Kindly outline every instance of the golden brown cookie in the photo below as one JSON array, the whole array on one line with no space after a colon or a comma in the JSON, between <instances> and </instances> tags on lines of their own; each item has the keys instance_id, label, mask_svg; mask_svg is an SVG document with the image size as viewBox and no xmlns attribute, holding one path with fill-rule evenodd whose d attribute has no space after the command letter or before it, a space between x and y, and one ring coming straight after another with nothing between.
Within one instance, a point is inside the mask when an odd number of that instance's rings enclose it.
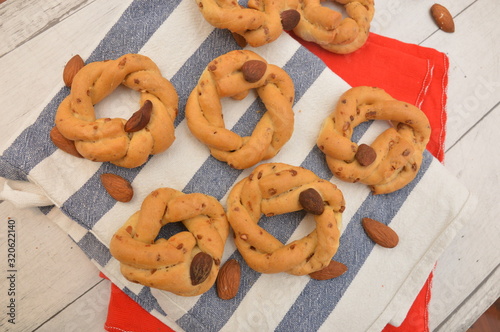
<instances>
[{"instance_id":1,"label":"golden brown cookie","mask_svg":"<svg viewBox=\"0 0 500 332\"><path fill-rule=\"evenodd\" d=\"M59 132L66 138L73 141L79 153L84 157L90 160L100 162L110 162L122 167L132 168L144 164L150 156L164 151L174 142L174 122L178 109L178 98L176 90L170 82L162 76L160 71L154 62L148 57L137 54L126 54L115 60L92 62L80 69L73 79L70 94L61 102L55 117L55 123ZM116 89L119 85L123 85L141 93L139 110L133 114L129 120L118 118L96 118L94 106Z\"/></svg>"},{"instance_id":2,"label":"golden brown cookie","mask_svg":"<svg viewBox=\"0 0 500 332\"><path fill-rule=\"evenodd\" d=\"M216 199L210 196L198 193L186 194L170 188L160 188L149 194L143 202L140 210L131 216L119 230L113 236L110 243L111 254L121 263L121 273L129 280L146 286L168 291L183 296L194 296L206 292L215 282L220 266L225 243L229 230L229 226L224 209ZM180 222L188 229L174 235L167 239L157 238L160 229L166 224Z\"/></svg>"},{"instance_id":3,"label":"golden brown cookie","mask_svg":"<svg viewBox=\"0 0 500 332\"><path fill-rule=\"evenodd\" d=\"M380 88L363 86L349 89L340 97L335 109L324 122L317 140L318 147L326 156L326 160L330 169L335 176L347 182L360 182L371 186L373 194L381 194L390 193L403 187L415 178L421 164L424 150L429 140L431 131L429 122L425 114L418 108L408 103L396 100ZM360 124L370 120L389 120L392 126L379 135L370 145L364 144L359 145L351 141L354 128Z\"/></svg>"},{"instance_id":4,"label":"golden brown cookie","mask_svg":"<svg viewBox=\"0 0 500 332\"><path fill-rule=\"evenodd\" d=\"M220 29L227 29L238 36L244 39L246 43L255 47L264 45L277 39L281 34L285 27L290 30L297 24L300 18L300 14L294 9L295 15L291 13L296 17L284 18L284 23L282 13L292 8L287 6L287 1L265 0L252 0L248 1L248 8L240 5L238 1L228 0L196 0L199 9L206 20L212 25Z\"/></svg>"},{"instance_id":5,"label":"golden brown cookie","mask_svg":"<svg viewBox=\"0 0 500 332\"><path fill-rule=\"evenodd\" d=\"M294 99L294 85L292 80L284 70L267 62L254 52L246 50L236 50L225 54L211 61L201 75L197 85L188 98L186 106L186 118L189 129L196 138L208 146L213 157L228 164L232 167L238 169L244 169L275 156L292 135L294 126L294 113L292 107ZM250 136L243 137L225 128L222 110L221 99L225 97L230 97L238 100L244 98L252 89L256 89L258 95L266 107L266 111L257 124Z\"/></svg>"},{"instance_id":6,"label":"golden brown cookie","mask_svg":"<svg viewBox=\"0 0 500 332\"><path fill-rule=\"evenodd\" d=\"M362 47L368 38L371 22L374 15L374 0L339 0L331 1L345 6L344 8L347 15L343 19L342 14L330 8L320 5L325 0L300 0L299 10L301 14L301 19L298 24L293 30L300 38L316 43L323 48L333 53L344 54L352 53Z\"/></svg>"},{"instance_id":7,"label":"golden brown cookie","mask_svg":"<svg viewBox=\"0 0 500 332\"><path fill-rule=\"evenodd\" d=\"M236 38L254 47L261 46L277 39L283 31L291 30L302 39L316 43L330 52L344 54L353 52L363 46L369 34L370 24L374 14L374 0L339 0L333 1L344 6L347 17L343 18L341 13L321 4L322 0L248 0L248 7L241 6L238 1L228 0L196 0L201 13L208 22L217 28L230 30Z\"/></svg>"},{"instance_id":8,"label":"golden brown cookie","mask_svg":"<svg viewBox=\"0 0 500 332\"><path fill-rule=\"evenodd\" d=\"M240 253L251 268L262 273L273 273L284 272L295 275L305 275L322 269L329 265L332 258L337 251L339 243L342 213L345 208L345 202L341 191L331 182L321 179L312 172L303 168L280 163L270 163L260 165L248 176L235 185L228 196L227 205L227 213L230 224L234 231L235 243ZM301 239L293 241L285 245L257 224L262 214L269 216L283 214L300 210L305 210L313 215L317 226L311 233Z\"/></svg>"}]
</instances>

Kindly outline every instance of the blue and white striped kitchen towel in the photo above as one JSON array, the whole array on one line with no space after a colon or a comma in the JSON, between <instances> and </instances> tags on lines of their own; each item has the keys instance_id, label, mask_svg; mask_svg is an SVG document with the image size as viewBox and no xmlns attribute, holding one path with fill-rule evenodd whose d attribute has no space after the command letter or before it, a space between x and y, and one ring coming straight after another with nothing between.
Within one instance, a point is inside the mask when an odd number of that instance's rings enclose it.
<instances>
[{"instance_id":1,"label":"blue and white striped kitchen towel","mask_svg":"<svg viewBox=\"0 0 500 332\"><path fill-rule=\"evenodd\" d=\"M262 275L251 270L243 263L241 287L236 299L221 301L213 288L201 296L186 298L128 282L120 275L118 262L109 254L108 246L111 236L140 205L147 194L158 187L171 187L188 193L200 192L214 196L225 206L226 195L234 183L248 175L251 170L236 170L210 157L208 149L190 134L184 116L185 102L208 61L238 47L228 31L215 29L203 20L194 0L148 1L130 1L130 6L122 13L118 13L116 23L101 41L97 40L87 54L80 53L87 62L116 58L126 53L141 53L153 59L167 78L175 85L180 97L179 114L176 120L176 142L164 153L153 157L139 169L123 169L107 163L97 163L73 157L55 148L49 138L57 106L69 91L63 86L40 110L35 119L30 119L13 140L1 148L0 176L10 179L31 182L54 204L41 209L65 230L104 274L149 312L175 329L190 331L379 331L389 322L396 325L402 321L441 253L473 211L473 196L426 151L418 177L404 189L388 195L372 196L365 185L343 183L333 178L315 142L322 121L330 113L338 98L349 86L327 68L321 61L285 33L274 43L254 50L273 64L283 67L294 80L296 89L295 126L292 138L272 161L302 166L337 184L344 194L346 202L339 250L334 259L348 265L348 272L335 280L323 281L282 274ZM254 94L241 101L223 100L225 126L242 135L249 135L262 109ZM301 237L309 231L314 222L297 213L264 224L283 243ZM364 217L370 217L391 225L400 236L400 244L392 250L376 246L364 234L359 221ZM95 107L101 116L128 118L139 100L133 91L119 89ZM130 180L136 194L130 203L119 203L110 198L101 185L99 178L105 172L116 173ZM356 140L369 143L384 125L375 122L359 126L355 131ZM223 259L235 258L243 262L229 237Z\"/></svg>"}]
</instances>

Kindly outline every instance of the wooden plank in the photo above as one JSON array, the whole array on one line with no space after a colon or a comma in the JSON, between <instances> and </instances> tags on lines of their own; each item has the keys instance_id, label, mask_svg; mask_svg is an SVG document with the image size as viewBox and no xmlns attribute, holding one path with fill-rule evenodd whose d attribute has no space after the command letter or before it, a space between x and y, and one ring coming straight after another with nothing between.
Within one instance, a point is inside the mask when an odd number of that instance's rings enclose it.
<instances>
[{"instance_id":1,"label":"wooden plank","mask_svg":"<svg viewBox=\"0 0 500 332\"><path fill-rule=\"evenodd\" d=\"M104 331L104 326L107 316L110 293L110 281L103 280L90 289L75 301L71 303L62 311L41 325L37 331L41 332L66 331Z\"/></svg>"},{"instance_id":2,"label":"wooden plank","mask_svg":"<svg viewBox=\"0 0 500 332\"><path fill-rule=\"evenodd\" d=\"M500 194L500 155L496 152L491 151L491 142L498 142L500 138L500 132L497 127L500 122L500 106L497 106L488 116L476 125L467 135L448 151L445 166L478 198L478 204L474 219L469 221L461 231L437 263L433 285L433 293L430 305L430 320L433 327L437 326L463 302L469 294L473 293L480 280L484 280L500 263L500 258L498 254L500 250L500 228L496 217L500 214L500 206L497 201Z\"/></svg>"},{"instance_id":3,"label":"wooden plank","mask_svg":"<svg viewBox=\"0 0 500 332\"><path fill-rule=\"evenodd\" d=\"M9 53L0 58L0 71L5 79L0 84L3 91L0 95L0 105L6 105L17 111L3 112L2 137L13 137L21 124L29 120L32 115L39 112L39 108L47 103L63 85L62 72L65 64L74 54L80 54L85 59L95 47L119 16L127 8L127 3L119 1L107 1L99 0L81 8L79 12L53 26L42 34L35 37ZM10 11L0 15L10 15ZM46 47L52 43L55 47ZM33 68L27 71L26 68ZM85 34L80 33L85 30Z\"/></svg>"},{"instance_id":4,"label":"wooden plank","mask_svg":"<svg viewBox=\"0 0 500 332\"><path fill-rule=\"evenodd\" d=\"M375 14L371 26L371 31L376 33L408 43L419 44L429 36L436 32L438 29L431 16L430 7L436 2L432 0L418 1L386 0L375 0ZM474 0L445 0L438 2L446 7L454 17L460 13L471 4Z\"/></svg>"},{"instance_id":5,"label":"wooden plank","mask_svg":"<svg viewBox=\"0 0 500 332\"><path fill-rule=\"evenodd\" d=\"M466 300L438 326L434 330L434 325L432 325L431 330L436 332L459 331L465 331L475 323L478 317L482 319L481 315L500 298L500 287L497 286L500 284L500 266L498 266L492 273L472 294L468 296ZM495 319L492 323L491 330L481 329L480 325L473 331L497 331L493 328L498 328L498 319Z\"/></svg>"},{"instance_id":6,"label":"wooden plank","mask_svg":"<svg viewBox=\"0 0 500 332\"><path fill-rule=\"evenodd\" d=\"M453 128L448 130L446 144L448 148L456 143L464 133L468 130L500 101L500 60L499 56L500 44L500 29L497 23L497 15L500 11L500 2L496 0L483 0L475 2L455 18L456 31L450 34L439 31L434 34L424 42L423 46L435 48L447 54L450 60L448 94L448 128Z\"/></svg>"},{"instance_id":7,"label":"wooden plank","mask_svg":"<svg viewBox=\"0 0 500 332\"><path fill-rule=\"evenodd\" d=\"M9 53L0 58L0 70L7 79L2 81L3 92L0 96L1 103L17 110L13 112L3 112L5 122L2 126L2 137L9 137L36 109L62 87L62 69L66 61L74 54L92 50L127 6L120 1L88 1L88 5L79 7L77 14L61 11L53 12L53 25L41 34L24 38L31 38ZM16 325L12 327L7 321L9 316L1 315L0 326L8 331L32 330L59 313L100 281L97 268L65 233L37 210L15 210L5 202L0 205L1 211L19 220L20 256L19 261L20 265L17 279L19 290L16 295L16 302L18 311ZM96 321L91 324L85 321L89 314L78 317L88 325L96 324L101 330L105 321L102 317L96 315ZM7 294L4 288L7 283L1 283L1 294ZM87 32L87 38L79 38L83 29ZM9 16L11 12L1 12L2 19ZM58 47L47 48L47 44L54 42ZM57 13L62 15L59 19L55 19ZM56 8L58 1L51 1ZM69 319L66 326L73 326ZM2 4L0 9L5 9L6 4ZM17 8L22 12L26 10Z\"/></svg>"},{"instance_id":8,"label":"wooden plank","mask_svg":"<svg viewBox=\"0 0 500 332\"><path fill-rule=\"evenodd\" d=\"M49 29L85 6L96 0L62 1L57 0L39 1L17 0L15 1L8 1L0 6L0 16L3 20L0 24L0 34L2 37L2 42L0 45L0 58L7 53L18 47L31 39Z\"/></svg>"},{"instance_id":9,"label":"wooden plank","mask_svg":"<svg viewBox=\"0 0 500 332\"><path fill-rule=\"evenodd\" d=\"M98 269L68 236L57 226L37 209L15 209L9 202L2 202L0 206L0 217L2 228L0 234L5 235L9 219L14 221L14 225L16 245L14 266L5 266L5 258L2 262L2 280L13 273L14 288L10 283L4 282L0 283L0 289L2 308L7 307L4 301L14 297L15 307L15 325L8 322L10 318L3 309L0 318L0 325L4 331L30 331L64 308L68 304L101 280L98 274ZM3 257L7 252L7 246L6 241L0 241L0 251ZM13 288L15 295L7 297L8 288Z\"/></svg>"}]
</instances>

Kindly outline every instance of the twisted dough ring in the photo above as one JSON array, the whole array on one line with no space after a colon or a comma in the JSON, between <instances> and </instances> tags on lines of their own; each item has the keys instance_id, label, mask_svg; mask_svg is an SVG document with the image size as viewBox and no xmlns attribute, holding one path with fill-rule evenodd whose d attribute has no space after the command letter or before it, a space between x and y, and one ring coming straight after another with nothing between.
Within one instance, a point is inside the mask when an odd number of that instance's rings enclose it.
<instances>
[{"instance_id":1,"label":"twisted dough ring","mask_svg":"<svg viewBox=\"0 0 500 332\"><path fill-rule=\"evenodd\" d=\"M241 169L250 167L261 161L274 157L285 143L289 140L293 132L294 122L294 114L292 108L294 97L294 86L292 80L285 71L275 65L269 64L254 52L245 50L236 50L225 54L211 61L200 77L198 84L193 90L187 101L186 108L186 116L188 127L196 138L208 146L213 157L221 161L227 162L232 168ZM254 88L265 105L267 110L257 124L250 136L243 137L225 128L220 98L229 97L239 100L245 97Z\"/></svg>"},{"instance_id":2,"label":"twisted dough ring","mask_svg":"<svg viewBox=\"0 0 500 332\"><path fill-rule=\"evenodd\" d=\"M236 246L249 266L256 271L263 273L273 273L284 272L295 275L305 275L322 269L327 266L338 249L342 214L345 208L344 198L340 190L332 183L321 179L312 172L306 169L279 163L261 164L246 178L235 185L228 196L227 205L228 220L234 232ZM303 238L285 245L257 224L262 213L268 216L303 210L313 213L316 224L316 229ZM313 201L315 208L311 208L307 201Z\"/></svg>"},{"instance_id":3,"label":"twisted dough ring","mask_svg":"<svg viewBox=\"0 0 500 332\"><path fill-rule=\"evenodd\" d=\"M170 188L160 188L148 195L143 202L140 210L131 216L112 238L110 244L110 250L112 255L121 262L121 273L129 280L147 286L169 291L182 296L194 296L204 293L213 285L216 279L229 230L229 226L224 209L215 198L200 193L186 194ZM167 239L162 238L155 240L161 227L169 223L182 221L187 230L176 234Z\"/></svg>"},{"instance_id":4,"label":"twisted dough ring","mask_svg":"<svg viewBox=\"0 0 500 332\"><path fill-rule=\"evenodd\" d=\"M350 53L360 48L365 43L369 33L370 24L374 14L374 0L334 0L338 3L344 5L348 17L343 19L341 13L321 5L321 0L248 0L248 8L243 7L233 0L196 0L201 13L210 24L218 28L230 30L236 37L243 38L245 42L254 47L261 46L277 39L284 30L293 30L296 35L305 40L314 42L331 52L343 54Z\"/></svg>"},{"instance_id":5,"label":"twisted dough ring","mask_svg":"<svg viewBox=\"0 0 500 332\"><path fill-rule=\"evenodd\" d=\"M150 154L156 154L164 151L171 145L175 138L174 133L174 120L177 114L178 98L176 90L168 80L162 77L160 71L154 62L146 56L135 54L126 54L115 60L88 63L74 77L70 94L61 103L56 114L55 121L57 128L63 136L70 140L74 141L76 148L81 155L89 160L101 162L110 162L122 167L133 168L141 165L146 162ZM96 119L94 106L117 88L120 84L141 92L141 105L152 107L148 123L141 130L130 132L125 131L126 120L119 118L104 118Z\"/></svg>"},{"instance_id":6,"label":"twisted dough ring","mask_svg":"<svg viewBox=\"0 0 500 332\"><path fill-rule=\"evenodd\" d=\"M430 137L430 124L425 114L415 106L396 100L380 88L368 87L355 87L344 93L340 98L334 111L325 121L318 137L317 144L321 151L325 152L328 165L334 175L347 182L361 182L371 186L373 194L383 194L395 191L403 187L414 179L421 165L423 154ZM370 146L364 144L358 145L351 140L354 128L362 122L375 119L382 120L389 120L393 126L380 134Z\"/></svg>"},{"instance_id":7,"label":"twisted dough ring","mask_svg":"<svg viewBox=\"0 0 500 332\"><path fill-rule=\"evenodd\" d=\"M242 37L248 44L255 47L264 45L277 39L283 31L281 13L288 9L297 9L286 4L291 1L278 0L248 0L248 8L239 5L238 1L230 0L196 0L199 8L203 16L209 23L217 28L230 30L232 33ZM294 4L298 1L292 1ZM297 12L296 17L298 18Z\"/></svg>"},{"instance_id":8,"label":"twisted dough ring","mask_svg":"<svg viewBox=\"0 0 500 332\"><path fill-rule=\"evenodd\" d=\"M333 53L344 54L352 53L364 45L368 37L370 28L370 24L374 14L374 0L335 0L335 2L344 5L348 17L343 19L340 13L329 8L321 6L321 0L300 0L300 5L301 19L296 27L293 31L302 39L316 43L323 48Z\"/></svg>"}]
</instances>

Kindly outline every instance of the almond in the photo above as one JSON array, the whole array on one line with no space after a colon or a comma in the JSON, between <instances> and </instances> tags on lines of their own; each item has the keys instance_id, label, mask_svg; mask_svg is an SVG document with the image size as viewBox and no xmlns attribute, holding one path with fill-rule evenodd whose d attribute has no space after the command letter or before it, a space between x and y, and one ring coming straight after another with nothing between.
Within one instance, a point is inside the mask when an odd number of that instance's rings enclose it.
<instances>
[{"instance_id":1,"label":"almond","mask_svg":"<svg viewBox=\"0 0 500 332\"><path fill-rule=\"evenodd\" d=\"M248 43L247 42L245 38L241 35L233 32L232 35L237 44L242 48L246 47Z\"/></svg>"},{"instance_id":2,"label":"almond","mask_svg":"<svg viewBox=\"0 0 500 332\"><path fill-rule=\"evenodd\" d=\"M314 188L310 188L303 191L299 194L299 202L300 204L306 212L316 215L321 215L324 211L324 203L322 197Z\"/></svg>"},{"instance_id":3,"label":"almond","mask_svg":"<svg viewBox=\"0 0 500 332\"><path fill-rule=\"evenodd\" d=\"M82 156L77 150L75 146L74 141L70 140L63 136L57 128L55 125L50 132L50 138L55 146L57 147L63 151L72 155L76 157L83 158Z\"/></svg>"},{"instance_id":4,"label":"almond","mask_svg":"<svg viewBox=\"0 0 500 332\"><path fill-rule=\"evenodd\" d=\"M319 280L327 280L335 278L340 276L345 273L348 269L347 266L342 263L333 260L331 261L330 261L329 265L322 269L318 271L309 274L309 275L312 279Z\"/></svg>"},{"instance_id":5,"label":"almond","mask_svg":"<svg viewBox=\"0 0 500 332\"><path fill-rule=\"evenodd\" d=\"M387 248L394 248L399 243L399 238L397 234L393 229L386 225L376 220L369 218L362 218L362 224L364 229L370 239L381 246Z\"/></svg>"},{"instance_id":6,"label":"almond","mask_svg":"<svg viewBox=\"0 0 500 332\"><path fill-rule=\"evenodd\" d=\"M190 266L190 274L191 282L193 286L200 284L207 279L209 275L212 268L213 262L212 257L208 254L203 252L199 252L194 256Z\"/></svg>"},{"instance_id":7,"label":"almond","mask_svg":"<svg viewBox=\"0 0 500 332\"><path fill-rule=\"evenodd\" d=\"M152 103L150 100L146 100L142 107L132 115L126 123L124 127L124 132L134 132L144 129L149 122L152 112Z\"/></svg>"},{"instance_id":8,"label":"almond","mask_svg":"<svg viewBox=\"0 0 500 332\"><path fill-rule=\"evenodd\" d=\"M242 66L241 70L243 74L246 81L250 83L254 83L260 80L264 75L267 69L267 65L265 62L257 60L250 60L246 62Z\"/></svg>"},{"instance_id":9,"label":"almond","mask_svg":"<svg viewBox=\"0 0 500 332\"><path fill-rule=\"evenodd\" d=\"M219 297L224 300L228 300L234 298L237 294L239 288L241 276L241 269L240 265L238 261L234 259L230 259L222 266L218 274L217 281L216 280L217 293Z\"/></svg>"},{"instance_id":10,"label":"almond","mask_svg":"<svg viewBox=\"0 0 500 332\"><path fill-rule=\"evenodd\" d=\"M77 73L80 69L84 67L84 62L80 55L74 55L67 63L63 71L63 80L65 84L67 87L71 87L74 78Z\"/></svg>"},{"instance_id":11,"label":"almond","mask_svg":"<svg viewBox=\"0 0 500 332\"><path fill-rule=\"evenodd\" d=\"M377 155L375 150L370 146L365 144L361 144L360 146L359 144L357 151L355 155L355 159L359 162L360 165L364 166L368 166L372 164L376 159Z\"/></svg>"},{"instance_id":12,"label":"almond","mask_svg":"<svg viewBox=\"0 0 500 332\"><path fill-rule=\"evenodd\" d=\"M297 10L291 9L284 11L280 13L282 28L283 26L283 30L288 31L292 30L296 27L299 22L301 17L300 13Z\"/></svg>"},{"instance_id":13,"label":"almond","mask_svg":"<svg viewBox=\"0 0 500 332\"><path fill-rule=\"evenodd\" d=\"M110 173L103 173L100 177L102 183L108 194L116 200L122 202L128 202L132 199L133 195L133 189L129 181L118 175Z\"/></svg>"},{"instance_id":14,"label":"almond","mask_svg":"<svg viewBox=\"0 0 500 332\"><path fill-rule=\"evenodd\" d=\"M431 8L431 14L435 22L441 30L445 31L450 33L455 31L455 27L453 18L448 9L443 6L439 4L434 4Z\"/></svg>"}]
</instances>

